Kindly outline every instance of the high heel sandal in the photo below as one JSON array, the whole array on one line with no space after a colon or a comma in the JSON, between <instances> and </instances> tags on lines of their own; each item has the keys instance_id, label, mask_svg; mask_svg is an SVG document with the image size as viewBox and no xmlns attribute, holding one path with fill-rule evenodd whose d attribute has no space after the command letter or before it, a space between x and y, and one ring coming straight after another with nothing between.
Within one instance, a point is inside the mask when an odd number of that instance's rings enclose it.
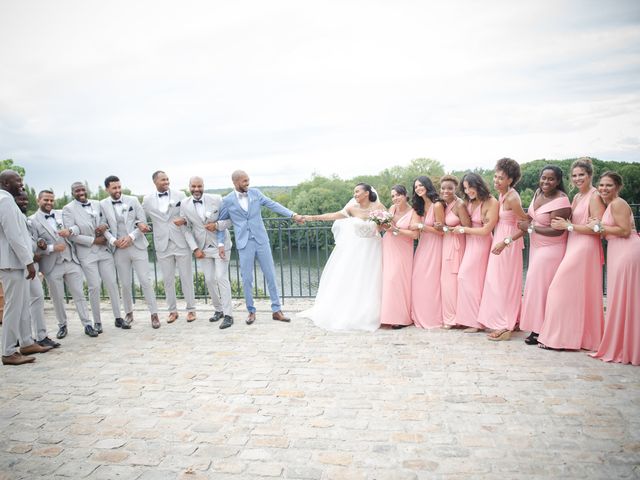
<instances>
[{"instance_id":1,"label":"high heel sandal","mask_svg":"<svg viewBox=\"0 0 640 480\"><path fill-rule=\"evenodd\" d=\"M539 334L532 332L531 333L524 341L527 345L535 345L539 344L538 339Z\"/></svg>"},{"instance_id":2,"label":"high heel sandal","mask_svg":"<svg viewBox=\"0 0 640 480\"><path fill-rule=\"evenodd\" d=\"M509 340L511 335L511 331L505 329L500 331L494 332L488 335L488 340L495 341L505 341Z\"/></svg>"}]
</instances>

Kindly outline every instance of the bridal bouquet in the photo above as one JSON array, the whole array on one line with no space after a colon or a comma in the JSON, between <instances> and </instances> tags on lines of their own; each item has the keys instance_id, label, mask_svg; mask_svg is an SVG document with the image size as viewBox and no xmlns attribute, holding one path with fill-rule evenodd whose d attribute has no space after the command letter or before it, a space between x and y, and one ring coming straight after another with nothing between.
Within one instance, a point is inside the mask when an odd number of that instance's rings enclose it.
<instances>
[{"instance_id":1,"label":"bridal bouquet","mask_svg":"<svg viewBox=\"0 0 640 480\"><path fill-rule=\"evenodd\" d=\"M383 210L373 210L369 215L368 219L376 224L380 226L386 226L391 224L391 220L393 219L393 215L387 211Z\"/></svg>"}]
</instances>

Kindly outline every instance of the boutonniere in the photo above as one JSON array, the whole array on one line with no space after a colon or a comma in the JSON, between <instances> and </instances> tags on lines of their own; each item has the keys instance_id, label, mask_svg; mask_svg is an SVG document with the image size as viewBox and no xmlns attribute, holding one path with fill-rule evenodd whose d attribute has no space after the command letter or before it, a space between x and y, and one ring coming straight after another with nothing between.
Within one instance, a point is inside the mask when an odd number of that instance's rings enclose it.
<instances>
[{"instance_id":1,"label":"boutonniere","mask_svg":"<svg viewBox=\"0 0 640 480\"><path fill-rule=\"evenodd\" d=\"M62 223L57 221L56 224L56 229L58 230L62 230L63 228L63 227Z\"/></svg>"}]
</instances>

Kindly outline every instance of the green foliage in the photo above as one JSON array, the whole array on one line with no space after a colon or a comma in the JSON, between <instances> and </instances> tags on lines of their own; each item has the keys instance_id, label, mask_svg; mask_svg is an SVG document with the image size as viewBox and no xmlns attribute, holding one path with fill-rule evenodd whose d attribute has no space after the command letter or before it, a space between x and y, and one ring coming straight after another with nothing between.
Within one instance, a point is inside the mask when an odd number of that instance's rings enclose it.
<instances>
[{"instance_id":1,"label":"green foliage","mask_svg":"<svg viewBox=\"0 0 640 480\"><path fill-rule=\"evenodd\" d=\"M14 164L12 159L6 159L0 161L0 172L6 170L13 170L17 172L21 177L25 177L25 169L22 167L18 165Z\"/></svg>"}]
</instances>

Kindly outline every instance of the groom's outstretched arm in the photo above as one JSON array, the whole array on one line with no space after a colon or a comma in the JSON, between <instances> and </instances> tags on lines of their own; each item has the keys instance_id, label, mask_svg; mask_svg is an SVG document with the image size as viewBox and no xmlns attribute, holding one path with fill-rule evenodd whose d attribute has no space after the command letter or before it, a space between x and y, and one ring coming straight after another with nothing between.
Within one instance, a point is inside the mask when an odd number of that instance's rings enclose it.
<instances>
[{"instance_id":1,"label":"groom's outstretched arm","mask_svg":"<svg viewBox=\"0 0 640 480\"><path fill-rule=\"evenodd\" d=\"M278 214L285 217L294 217L295 213L277 202L264 195L261 191L256 189L257 194L258 192L260 205L265 207Z\"/></svg>"}]
</instances>

